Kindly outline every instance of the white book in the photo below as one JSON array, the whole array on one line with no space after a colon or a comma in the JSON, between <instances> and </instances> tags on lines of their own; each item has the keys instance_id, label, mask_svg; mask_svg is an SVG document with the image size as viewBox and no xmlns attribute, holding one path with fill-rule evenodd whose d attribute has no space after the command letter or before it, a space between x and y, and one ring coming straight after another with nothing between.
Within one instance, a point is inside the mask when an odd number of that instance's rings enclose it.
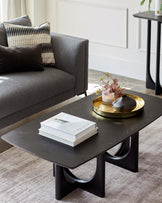
<instances>
[{"instance_id":1,"label":"white book","mask_svg":"<svg viewBox=\"0 0 162 203\"><path fill-rule=\"evenodd\" d=\"M98 128L96 128L92 130L85 135L81 137L74 141L70 141L70 140L59 137L44 131L40 129L39 128L39 133L40 135L54 140L65 144L73 147L79 144L89 138L96 134L97 134L98 130Z\"/></svg>"},{"instance_id":2,"label":"white book","mask_svg":"<svg viewBox=\"0 0 162 203\"><path fill-rule=\"evenodd\" d=\"M58 114L46 120L41 122L41 129L48 132L62 136L72 136L76 138L81 136L85 134L90 130L92 130L96 128L96 124L95 122L80 118L66 113L61 112L61 113Z\"/></svg>"},{"instance_id":3,"label":"white book","mask_svg":"<svg viewBox=\"0 0 162 203\"><path fill-rule=\"evenodd\" d=\"M54 131L49 128L47 128L43 126L43 128L42 126L39 130L40 133L42 131L53 135L69 141L73 142L89 133L95 129L96 128L92 129L89 129L80 133L78 133L80 134L76 136L62 132L61 133L57 131Z\"/></svg>"}]
</instances>

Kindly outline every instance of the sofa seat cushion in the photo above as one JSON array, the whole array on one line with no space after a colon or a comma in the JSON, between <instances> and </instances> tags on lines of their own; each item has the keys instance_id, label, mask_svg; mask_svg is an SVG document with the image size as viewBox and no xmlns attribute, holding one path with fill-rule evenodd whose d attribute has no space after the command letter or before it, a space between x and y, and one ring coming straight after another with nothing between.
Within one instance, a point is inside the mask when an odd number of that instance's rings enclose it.
<instances>
[{"instance_id":1,"label":"sofa seat cushion","mask_svg":"<svg viewBox=\"0 0 162 203\"><path fill-rule=\"evenodd\" d=\"M75 83L75 79L74 76L70 75L70 74L58 69L52 68L47 68L42 72L24 72L5 74L0 76L0 118L2 118L18 111L20 111L28 107L36 104L51 98L55 96L60 95L67 91L74 90Z\"/></svg>"}]
</instances>

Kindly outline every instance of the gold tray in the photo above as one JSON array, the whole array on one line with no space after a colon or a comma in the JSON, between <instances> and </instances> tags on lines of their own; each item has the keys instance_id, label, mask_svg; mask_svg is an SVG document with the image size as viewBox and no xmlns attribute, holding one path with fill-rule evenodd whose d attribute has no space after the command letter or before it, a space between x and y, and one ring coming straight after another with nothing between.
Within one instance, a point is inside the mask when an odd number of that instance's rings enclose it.
<instances>
[{"instance_id":1,"label":"gold tray","mask_svg":"<svg viewBox=\"0 0 162 203\"><path fill-rule=\"evenodd\" d=\"M136 115L142 111L144 107L144 103L145 103L143 99L142 98L135 95L127 94L121 94L123 95L127 95L133 98L136 102L136 106L133 110L129 111L121 112L115 109L112 105L113 104L106 104L106 105L102 103L102 96L100 96L94 99L93 102L93 108L94 112L100 115L105 117L116 118L126 118L131 117Z\"/></svg>"}]
</instances>

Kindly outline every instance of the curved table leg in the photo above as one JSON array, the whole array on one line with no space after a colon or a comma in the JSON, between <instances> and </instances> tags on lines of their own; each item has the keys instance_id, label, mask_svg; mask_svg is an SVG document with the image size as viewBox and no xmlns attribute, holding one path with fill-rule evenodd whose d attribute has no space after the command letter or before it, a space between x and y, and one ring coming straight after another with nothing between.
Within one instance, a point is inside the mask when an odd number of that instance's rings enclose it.
<instances>
[{"instance_id":1,"label":"curved table leg","mask_svg":"<svg viewBox=\"0 0 162 203\"><path fill-rule=\"evenodd\" d=\"M121 143L121 147L120 148L114 156L110 155L107 151L106 154L106 161L113 164L131 171L134 172L138 172L138 142L139 134L138 132L132 135L132 136Z\"/></svg>"},{"instance_id":2,"label":"curved table leg","mask_svg":"<svg viewBox=\"0 0 162 203\"><path fill-rule=\"evenodd\" d=\"M146 87L151 89L155 90L155 94L158 95L161 93L162 93L162 88L160 82L160 53L161 29L161 22L157 22L157 40L156 57L156 79L154 83L154 79L153 81L150 70L150 63L151 47L151 20L148 20L147 35L147 53L146 70Z\"/></svg>"},{"instance_id":3,"label":"curved table leg","mask_svg":"<svg viewBox=\"0 0 162 203\"><path fill-rule=\"evenodd\" d=\"M146 66L146 87L151 89L155 89L155 84L151 76L150 69L150 63L151 47L151 20L148 20L147 31L147 51Z\"/></svg>"},{"instance_id":4,"label":"curved table leg","mask_svg":"<svg viewBox=\"0 0 162 203\"><path fill-rule=\"evenodd\" d=\"M68 169L58 165L54 164L55 170L54 175L55 173L55 181L56 195L56 199L59 200L67 195L78 187L89 192L94 194L100 197L104 197L105 193L105 153L104 153L97 156L97 165L95 174L90 180L86 181L87 180L82 180L78 178L74 175Z\"/></svg>"},{"instance_id":5,"label":"curved table leg","mask_svg":"<svg viewBox=\"0 0 162 203\"><path fill-rule=\"evenodd\" d=\"M161 36L161 22L158 22L157 25L157 44L156 59L156 77L155 90L155 94L158 95L161 93L162 93L162 88L160 84L160 52Z\"/></svg>"}]
</instances>

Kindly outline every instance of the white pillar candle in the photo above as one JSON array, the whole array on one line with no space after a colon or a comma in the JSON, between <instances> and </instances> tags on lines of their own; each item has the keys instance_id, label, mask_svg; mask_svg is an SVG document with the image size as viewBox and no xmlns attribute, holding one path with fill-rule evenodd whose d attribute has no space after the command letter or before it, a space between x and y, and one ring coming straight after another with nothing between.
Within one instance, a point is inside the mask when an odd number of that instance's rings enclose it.
<instances>
[{"instance_id":1,"label":"white pillar candle","mask_svg":"<svg viewBox=\"0 0 162 203\"><path fill-rule=\"evenodd\" d=\"M155 15L158 16L162 16L162 0L155 0Z\"/></svg>"},{"instance_id":2,"label":"white pillar candle","mask_svg":"<svg viewBox=\"0 0 162 203\"><path fill-rule=\"evenodd\" d=\"M112 103L114 100L114 93L109 93L105 95L105 93L106 92L102 91L102 102L105 104L112 104Z\"/></svg>"}]
</instances>

